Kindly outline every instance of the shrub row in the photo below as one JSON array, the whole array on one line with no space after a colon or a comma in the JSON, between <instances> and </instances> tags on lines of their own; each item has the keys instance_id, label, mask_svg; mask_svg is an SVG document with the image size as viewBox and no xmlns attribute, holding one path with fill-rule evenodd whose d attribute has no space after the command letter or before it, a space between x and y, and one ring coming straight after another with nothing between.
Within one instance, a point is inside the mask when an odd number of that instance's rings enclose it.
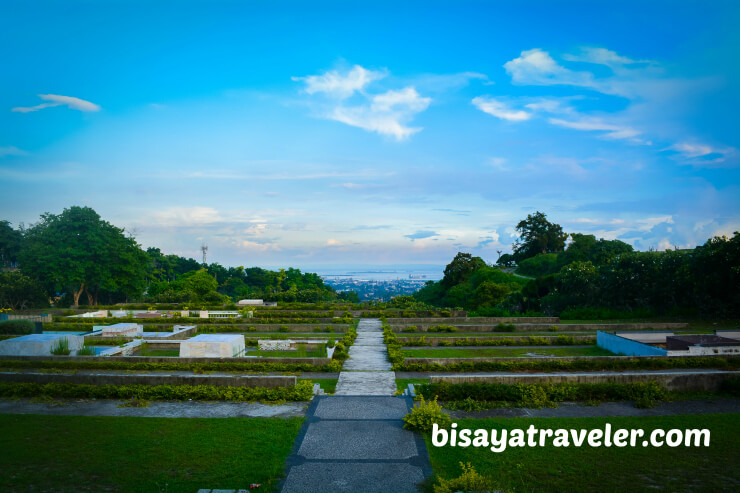
<instances>
[{"instance_id":1,"label":"shrub row","mask_svg":"<svg viewBox=\"0 0 740 493\"><path fill-rule=\"evenodd\" d=\"M306 401L311 399L313 393L311 381L300 381L293 387L279 387L275 388L225 387L206 385L191 386L187 385L107 385L63 384L55 383L47 384L25 383L0 383L0 397L13 398L23 398L45 396L56 398L126 399L153 400L192 400L243 401Z\"/></svg>"},{"instance_id":2,"label":"shrub row","mask_svg":"<svg viewBox=\"0 0 740 493\"><path fill-rule=\"evenodd\" d=\"M167 362L133 362L110 360L83 361L75 361L49 360L38 361L16 360L0 360L0 368L8 369L25 368L48 369L89 370L106 370L191 371L195 373L203 373L215 371L232 372L252 372L256 373L269 372L337 372L341 370L341 362L333 361L326 365L314 365L307 363L281 363L236 361L231 362L186 363L177 361Z\"/></svg>"},{"instance_id":3,"label":"shrub row","mask_svg":"<svg viewBox=\"0 0 740 493\"><path fill-rule=\"evenodd\" d=\"M587 370L598 371L603 370L660 369L683 368L703 368L736 369L740 368L740 356L723 356L721 357L667 357L645 358L585 358L542 361L536 360L508 361L474 361L448 364L444 365L434 363L406 363L403 359L399 362L393 361L393 370L398 371L443 372L496 371L576 371Z\"/></svg>"},{"instance_id":4,"label":"shrub row","mask_svg":"<svg viewBox=\"0 0 740 493\"><path fill-rule=\"evenodd\" d=\"M88 325L108 325L118 323L157 324L200 325L268 324L273 323L303 324L322 323L352 323L353 318L302 318L280 317L270 317L207 319L202 319L198 317L145 318L123 317L117 318L113 317L97 318L79 318L71 319L67 317L60 317L54 316L53 321L55 326L61 324Z\"/></svg>"},{"instance_id":5,"label":"shrub row","mask_svg":"<svg viewBox=\"0 0 740 493\"><path fill-rule=\"evenodd\" d=\"M28 320L8 320L0 322L0 334L13 335L17 335L30 334L34 332L35 324Z\"/></svg>"},{"instance_id":6,"label":"shrub row","mask_svg":"<svg viewBox=\"0 0 740 493\"><path fill-rule=\"evenodd\" d=\"M390 325L385 324L382 326L383 330L383 338L384 342L387 346L387 349L389 360L392 364L394 368L399 365L403 365L405 357L400 343L398 343L397 338Z\"/></svg>"},{"instance_id":7,"label":"shrub row","mask_svg":"<svg viewBox=\"0 0 740 493\"><path fill-rule=\"evenodd\" d=\"M571 383L535 384L462 383L463 384L437 383L423 384L415 386L417 393L428 399L436 397L443 401L461 401L468 400L506 403L521 407L536 407L551 406L555 403L567 401L583 402L624 401L636 401L639 407L652 407L655 401L667 400L673 394L654 381L642 383L625 383L575 384Z\"/></svg>"},{"instance_id":8,"label":"shrub row","mask_svg":"<svg viewBox=\"0 0 740 493\"><path fill-rule=\"evenodd\" d=\"M563 346L572 345L584 345L596 343L596 338L588 336L580 337L576 337L564 335L556 337L541 337L533 336L514 338L507 337L479 339L481 338L449 338L449 340L442 340L437 343L438 346L544 346L559 345ZM432 342L427 342L425 337L423 336L417 339L411 338L399 342L403 346L432 346Z\"/></svg>"},{"instance_id":9,"label":"shrub row","mask_svg":"<svg viewBox=\"0 0 740 493\"><path fill-rule=\"evenodd\" d=\"M357 336L357 332L355 327L350 327L340 341L336 344L332 359L336 361L342 362L349 358L349 349L353 344Z\"/></svg>"}]
</instances>

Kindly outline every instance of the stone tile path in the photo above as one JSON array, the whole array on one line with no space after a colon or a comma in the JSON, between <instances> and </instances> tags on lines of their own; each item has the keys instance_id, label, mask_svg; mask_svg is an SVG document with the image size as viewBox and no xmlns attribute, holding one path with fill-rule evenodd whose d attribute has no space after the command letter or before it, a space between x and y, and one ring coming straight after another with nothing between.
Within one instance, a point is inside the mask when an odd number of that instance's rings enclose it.
<instances>
[{"instance_id":1,"label":"stone tile path","mask_svg":"<svg viewBox=\"0 0 740 493\"><path fill-rule=\"evenodd\" d=\"M403 429L401 419L410 409L412 402L409 397L375 396L316 396L307 413L307 420L294 446L294 451L287 461L288 473L280 491L284 493L324 492L328 493L351 492L377 492L418 493L417 484L431 474L425 443L420 435Z\"/></svg>"},{"instance_id":2,"label":"stone tile path","mask_svg":"<svg viewBox=\"0 0 740 493\"><path fill-rule=\"evenodd\" d=\"M409 412L413 404L410 397L391 396L396 391L395 376L387 357L387 350L383 340L380 320L362 319L358 326L358 335L340 374L335 396L316 396L307 411L306 421L295 443L293 453L287 460L288 473L280 491L284 493L325 492L418 493L417 485L432 473L423 437L403 428L402 417Z\"/></svg>"},{"instance_id":3,"label":"stone tile path","mask_svg":"<svg viewBox=\"0 0 740 493\"><path fill-rule=\"evenodd\" d=\"M357 328L358 336L349 351L350 358L344 362L342 373L340 373L335 395L392 395L396 392L395 374L391 369L391 364L388 359L386 346L383 342L382 327L380 320L374 319L362 319L359 323Z\"/></svg>"}]
</instances>

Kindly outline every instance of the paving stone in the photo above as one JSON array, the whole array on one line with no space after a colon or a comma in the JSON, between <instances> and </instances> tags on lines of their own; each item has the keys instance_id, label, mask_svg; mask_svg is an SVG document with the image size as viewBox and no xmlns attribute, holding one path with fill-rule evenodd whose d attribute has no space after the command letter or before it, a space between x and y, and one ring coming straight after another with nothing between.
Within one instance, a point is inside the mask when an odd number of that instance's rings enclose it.
<instances>
[{"instance_id":1,"label":"paving stone","mask_svg":"<svg viewBox=\"0 0 740 493\"><path fill-rule=\"evenodd\" d=\"M397 389L395 381L395 372L391 371L352 371L340 373L335 393L338 396L360 396L375 395L390 396L394 394Z\"/></svg>"},{"instance_id":2,"label":"paving stone","mask_svg":"<svg viewBox=\"0 0 740 493\"><path fill-rule=\"evenodd\" d=\"M391 459L402 460L417 456L418 452L413 432L402 429L402 420L392 422L384 421L319 421L310 424L297 455L310 459L341 459L346 460L369 459Z\"/></svg>"},{"instance_id":3,"label":"paving stone","mask_svg":"<svg viewBox=\"0 0 740 493\"><path fill-rule=\"evenodd\" d=\"M320 400L314 414L316 418L331 420L335 419L366 420L400 419L408 413L407 400L396 397L381 397L334 396Z\"/></svg>"},{"instance_id":4,"label":"paving stone","mask_svg":"<svg viewBox=\"0 0 740 493\"><path fill-rule=\"evenodd\" d=\"M349 358L344 362L343 371L349 371L358 370L362 371L373 370L388 371L393 367L388 359L386 346L351 346L349 353Z\"/></svg>"},{"instance_id":5,"label":"paving stone","mask_svg":"<svg viewBox=\"0 0 740 493\"><path fill-rule=\"evenodd\" d=\"M314 493L319 491L325 493L363 492L368 493L418 493L417 484L424 480L423 471L418 467L400 463L350 463L307 463L291 468L282 491L284 493Z\"/></svg>"}]
</instances>

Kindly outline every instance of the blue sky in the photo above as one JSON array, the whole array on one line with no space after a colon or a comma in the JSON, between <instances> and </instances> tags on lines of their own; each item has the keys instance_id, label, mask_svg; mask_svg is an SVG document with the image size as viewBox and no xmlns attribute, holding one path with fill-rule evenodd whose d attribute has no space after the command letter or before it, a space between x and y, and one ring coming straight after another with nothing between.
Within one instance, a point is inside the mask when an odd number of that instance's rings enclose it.
<instances>
[{"instance_id":1,"label":"blue sky","mask_svg":"<svg viewBox=\"0 0 740 493\"><path fill-rule=\"evenodd\" d=\"M0 217L17 225L76 204L93 207L104 218L134 234L142 245L197 258L202 242L209 244L209 260L229 265L293 266L305 269L331 265L445 264L460 250L494 261L498 250L510 251L517 222L538 209L569 231L621 239L640 249L690 247L740 229L740 133L737 128L740 99L740 5L736 2L165 2L110 1L78 2L0 1L0 42L3 64L0 80Z\"/></svg>"}]
</instances>

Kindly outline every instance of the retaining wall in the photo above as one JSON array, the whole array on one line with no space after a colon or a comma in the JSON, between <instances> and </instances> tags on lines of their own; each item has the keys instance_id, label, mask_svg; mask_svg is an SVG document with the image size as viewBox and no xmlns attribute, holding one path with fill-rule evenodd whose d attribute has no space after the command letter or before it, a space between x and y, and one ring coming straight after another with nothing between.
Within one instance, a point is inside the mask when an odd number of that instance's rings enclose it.
<instances>
[{"instance_id":1,"label":"retaining wall","mask_svg":"<svg viewBox=\"0 0 740 493\"><path fill-rule=\"evenodd\" d=\"M528 336L523 336L501 335L492 337L488 335L484 336L479 336L475 335L471 336L449 337L438 337L426 335L432 333L426 333L416 336L409 332L407 336L398 336L397 341L401 343L419 339L420 337L424 337L424 341L434 346L439 346L440 342L449 342L453 344L450 348L455 348L454 343L457 340L473 339L479 341L498 341L503 339L520 338L526 339ZM592 344L595 336L587 335L585 336L572 336L577 342L579 341L585 344ZM553 340L557 339L558 335L539 335L534 337ZM497 347L507 347L503 345L494 345ZM548 346L531 346L534 347L542 347L546 348Z\"/></svg>"},{"instance_id":2,"label":"retaining wall","mask_svg":"<svg viewBox=\"0 0 740 493\"><path fill-rule=\"evenodd\" d=\"M22 382L43 384L54 383L101 385L130 385L134 384L151 385L205 385L239 387L263 387L270 388L295 386L297 380L296 376L231 375L227 376L199 375L141 374L86 374L82 373L68 374L42 373L11 373L1 372L0 381L7 382Z\"/></svg>"},{"instance_id":3,"label":"retaining wall","mask_svg":"<svg viewBox=\"0 0 740 493\"><path fill-rule=\"evenodd\" d=\"M410 325L416 325L418 332L429 333L437 333L427 330L431 327L442 325L450 325L456 328L458 332L486 332L500 334L513 334L517 332L531 331L540 332L550 332L551 327L556 326L558 330L553 332L592 331L629 331L633 330L637 331L650 329L659 330L664 330L668 329L673 330L686 329L690 326L686 323L631 323L609 324L558 324L518 323L514 324L515 329L512 331L495 331L496 325L480 325L441 322L432 324L403 324L405 325L392 324L392 330L397 333L404 333L402 330ZM413 334L413 332L407 332L407 334Z\"/></svg>"},{"instance_id":4,"label":"retaining wall","mask_svg":"<svg viewBox=\"0 0 740 493\"><path fill-rule=\"evenodd\" d=\"M316 366L328 365L332 360L329 358L299 358L277 357L251 357L229 358L198 358L162 357L118 356L101 357L97 356L55 356L51 357L43 356L0 356L0 366L2 366L2 361L7 360L40 362L45 361L71 361L75 362L86 361L95 361L108 362L112 361L130 363L172 363L193 364L216 363L242 363L253 364L272 363L295 364L310 364Z\"/></svg>"},{"instance_id":5,"label":"retaining wall","mask_svg":"<svg viewBox=\"0 0 740 493\"><path fill-rule=\"evenodd\" d=\"M452 384L469 383L527 384L582 383L594 384L601 383L633 383L654 381L670 390L681 391L714 391L719 389L723 381L729 378L740 376L740 372L713 370L693 373L663 372L659 371L649 372L631 372L609 373L602 372L586 373L554 374L483 375L435 376L430 377L430 383L439 383L444 382Z\"/></svg>"},{"instance_id":6,"label":"retaining wall","mask_svg":"<svg viewBox=\"0 0 740 493\"><path fill-rule=\"evenodd\" d=\"M481 324L516 323L530 323L555 324L560 323L559 317L476 317L472 318L468 317L426 317L424 318L387 318L386 321L389 324L415 325L428 323L435 325L454 325L460 323Z\"/></svg>"}]
</instances>

